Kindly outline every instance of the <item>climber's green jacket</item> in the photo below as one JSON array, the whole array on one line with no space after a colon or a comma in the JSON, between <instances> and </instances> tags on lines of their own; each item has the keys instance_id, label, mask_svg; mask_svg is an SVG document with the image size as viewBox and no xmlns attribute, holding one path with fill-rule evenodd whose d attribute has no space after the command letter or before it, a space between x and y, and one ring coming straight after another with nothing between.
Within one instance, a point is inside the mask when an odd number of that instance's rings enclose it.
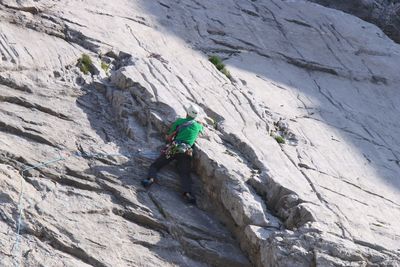
<instances>
[{"instance_id":1,"label":"climber's green jacket","mask_svg":"<svg viewBox=\"0 0 400 267\"><path fill-rule=\"evenodd\" d=\"M203 131L203 126L195 120L193 123L188 126L181 128L174 139L176 141L178 141L183 142L192 146L195 142L199 134L199 133ZM172 125L168 133L168 135L172 135L177 128L177 127L191 120L193 120L193 118L189 117L185 118L180 118L175 121Z\"/></svg>"}]
</instances>

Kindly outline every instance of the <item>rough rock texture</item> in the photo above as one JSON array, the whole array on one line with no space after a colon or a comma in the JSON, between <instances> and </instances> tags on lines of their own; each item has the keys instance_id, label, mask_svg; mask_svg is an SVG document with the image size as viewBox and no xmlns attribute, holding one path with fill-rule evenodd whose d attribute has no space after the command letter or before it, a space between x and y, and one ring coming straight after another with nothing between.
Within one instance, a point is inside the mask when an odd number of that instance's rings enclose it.
<instances>
[{"instance_id":1,"label":"rough rock texture","mask_svg":"<svg viewBox=\"0 0 400 267\"><path fill-rule=\"evenodd\" d=\"M122 0L44 1L0 1L0 8L0 186L0 266L341 266L400 266L400 156L399 89L400 47L375 26L352 16L303 1L238 1ZM172 165L161 173L160 183L146 191L139 185L162 143L163 132L176 117L184 115L184 106L193 101L202 107L207 126L205 135L199 139L195 156L195 193L199 202L198 207L189 206L181 199L179 181ZM222 57L232 77L228 79L207 60L212 53ZM78 62L84 52L93 60L88 68L92 74L82 74ZM28 166L62 158L47 167L20 172ZM17 234L19 213L21 216L21 236ZM279 144L275 139L278 135L284 138L285 144Z\"/></svg>"},{"instance_id":2,"label":"rough rock texture","mask_svg":"<svg viewBox=\"0 0 400 267\"><path fill-rule=\"evenodd\" d=\"M381 28L386 34L396 42L400 43L400 0L355 0L351 1L345 0L308 0L330 8L335 8L354 15L362 19L375 24Z\"/></svg>"}]
</instances>

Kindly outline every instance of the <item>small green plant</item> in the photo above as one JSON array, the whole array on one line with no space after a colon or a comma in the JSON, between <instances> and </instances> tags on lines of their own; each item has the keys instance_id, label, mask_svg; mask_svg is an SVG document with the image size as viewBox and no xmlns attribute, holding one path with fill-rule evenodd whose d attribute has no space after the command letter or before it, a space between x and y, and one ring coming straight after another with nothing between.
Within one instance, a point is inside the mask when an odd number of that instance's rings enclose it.
<instances>
[{"instance_id":1,"label":"small green plant","mask_svg":"<svg viewBox=\"0 0 400 267\"><path fill-rule=\"evenodd\" d=\"M285 139L282 137L278 135L276 137L275 135L275 140L280 144L284 144L285 143Z\"/></svg>"},{"instance_id":2,"label":"small green plant","mask_svg":"<svg viewBox=\"0 0 400 267\"><path fill-rule=\"evenodd\" d=\"M214 64L217 69L224 74L227 78L231 79L232 77L230 73L226 68L221 59L221 58L215 55L209 57L209 61Z\"/></svg>"},{"instance_id":3,"label":"small green plant","mask_svg":"<svg viewBox=\"0 0 400 267\"><path fill-rule=\"evenodd\" d=\"M215 55L214 55L210 57L209 56L209 61L214 64L219 71L220 71L225 68L225 66L222 62L221 58Z\"/></svg>"},{"instance_id":4,"label":"small green plant","mask_svg":"<svg viewBox=\"0 0 400 267\"><path fill-rule=\"evenodd\" d=\"M212 122L214 123L212 125L214 129L217 129L218 128L218 124L216 120L213 119Z\"/></svg>"},{"instance_id":5,"label":"small green plant","mask_svg":"<svg viewBox=\"0 0 400 267\"><path fill-rule=\"evenodd\" d=\"M86 75L90 72L91 64L92 66L92 61L89 55L85 54L82 54L82 56L78 61L79 66L80 64L80 70Z\"/></svg>"},{"instance_id":6,"label":"small green plant","mask_svg":"<svg viewBox=\"0 0 400 267\"><path fill-rule=\"evenodd\" d=\"M225 68L224 68L220 71L229 79L233 78L232 77L229 71Z\"/></svg>"},{"instance_id":7,"label":"small green plant","mask_svg":"<svg viewBox=\"0 0 400 267\"><path fill-rule=\"evenodd\" d=\"M105 63L107 62L102 61L101 64L101 68L107 73L108 73L110 66L110 64Z\"/></svg>"}]
</instances>

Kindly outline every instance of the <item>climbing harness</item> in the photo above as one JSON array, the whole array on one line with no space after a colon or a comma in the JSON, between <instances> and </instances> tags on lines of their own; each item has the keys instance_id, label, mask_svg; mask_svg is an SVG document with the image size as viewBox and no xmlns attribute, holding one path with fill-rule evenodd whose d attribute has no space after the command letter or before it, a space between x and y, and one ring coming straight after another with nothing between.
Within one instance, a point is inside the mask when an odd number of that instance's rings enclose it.
<instances>
[{"instance_id":1,"label":"climbing harness","mask_svg":"<svg viewBox=\"0 0 400 267\"><path fill-rule=\"evenodd\" d=\"M167 159L168 159L178 153L185 154L192 157L193 151L192 147L188 144L181 142L177 141L173 141L165 146L161 153L164 154Z\"/></svg>"},{"instance_id":2,"label":"climbing harness","mask_svg":"<svg viewBox=\"0 0 400 267\"><path fill-rule=\"evenodd\" d=\"M22 218L24 210L23 204L24 192L23 182L25 179L25 173L30 170L41 168L58 162L67 160L68 158L73 156L78 157L87 158L104 158L114 156L125 156L125 157L137 155L150 156L154 156L158 154L153 152L147 152L139 151L128 155L118 154L96 153L90 153L78 151L65 153L66 157L63 157L59 150L58 152L59 157L31 166L25 168L20 171L21 178L20 181L20 188L21 188L18 200L18 208L17 229L16 238L12 248L12 252L14 261L14 267L20 266L20 259L21 255L20 251L20 246L21 234L20 236L22 222Z\"/></svg>"},{"instance_id":3,"label":"climbing harness","mask_svg":"<svg viewBox=\"0 0 400 267\"><path fill-rule=\"evenodd\" d=\"M191 146L190 145L178 140L175 140L175 138L181 130L195 123L194 119L181 124L181 125L177 126L175 131L170 135L167 138L167 145L162 149L161 153L164 154L167 159L168 159L177 153L183 153L189 155L187 156L192 156L193 152L193 150Z\"/></svg>"}]
</instances>

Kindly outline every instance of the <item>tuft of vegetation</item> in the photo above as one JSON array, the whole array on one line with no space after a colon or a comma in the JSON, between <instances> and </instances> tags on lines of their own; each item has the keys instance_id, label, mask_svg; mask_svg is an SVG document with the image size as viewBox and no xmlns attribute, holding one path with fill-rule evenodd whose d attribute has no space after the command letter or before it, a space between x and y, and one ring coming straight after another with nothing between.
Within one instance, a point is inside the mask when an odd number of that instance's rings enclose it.
<instances>
[{"instance_id":1,"label":"tuft of vegetation","mask_svg":"<svg viewBox=\"0 0 400 267\"><path fill-rule=\"evenodd\" d=\"M225 68L224 68L220 71L229 79L233 78L232 77L229 71Z\"/></svg>"},{"instance_id":2,"label":"tuft of vegetation","mask_svg":"<svg viewBox=\"0 0 400 267\"><path fill-rule=\"evenodd\" d=\"M209 61L221 72L228 78L231 79L232 77L229 71L226 68L224 63L223 65L222 59L216 55L213 55L209 57Z\"/></svg>"},{"instance_id":3,"label":"tuft of vegetation","mask_svg":"<svg viewBox=\"0 0 400 267\"><path fill-rule=\"evenodd\" d=\"M278 135L276 137L275 135L275 140L280 144L284 144L285 143L285 139L282 137Z\"/></svg>"},{"instance_id":4,"label":"tuft of vegetation","mask_svg":"<svg viewBox=\"0 0 400 267\"><path fill-rule=\"evenodd\" d=\"M218 124L216 120L212 119L212 123L213 121L212 125L214 129L217 129L218 128Z\"/></svg>"},{"instance_id":5,"label":"tuft of vegetation","mask_svg":"<svg viewBox=\"0 0 400 267\"><path fill-rule=\"evenodd\" d=\"M225 66L222 61L221 58L215 55L209 57L209 61L214 64L216 68L220 71L225 68Z\"/></svg>"},{"instance_id":6,"label":"tuft of vegetation","mask_svg":"<svg viewBox=\"0 0 400 267\"><path fill-rule=\"evenodd\" d=\"M101 63L101 67L107 74L110 68L110 64L105 63L107 62L102 61Z\"/></svg>"},{"instance_id":7,"label":"tuft of vegetation","mask_svg":"<svg viewBox=\"0 0 400 267\"><path fill-rule=\"evenodd\" d=\"M92 63L92 61L89 55L85 54L82 54L81 58L78 61L79 66L81 71L86 75L90 72L91 67Z\"/></svg>"}]
</instances>

